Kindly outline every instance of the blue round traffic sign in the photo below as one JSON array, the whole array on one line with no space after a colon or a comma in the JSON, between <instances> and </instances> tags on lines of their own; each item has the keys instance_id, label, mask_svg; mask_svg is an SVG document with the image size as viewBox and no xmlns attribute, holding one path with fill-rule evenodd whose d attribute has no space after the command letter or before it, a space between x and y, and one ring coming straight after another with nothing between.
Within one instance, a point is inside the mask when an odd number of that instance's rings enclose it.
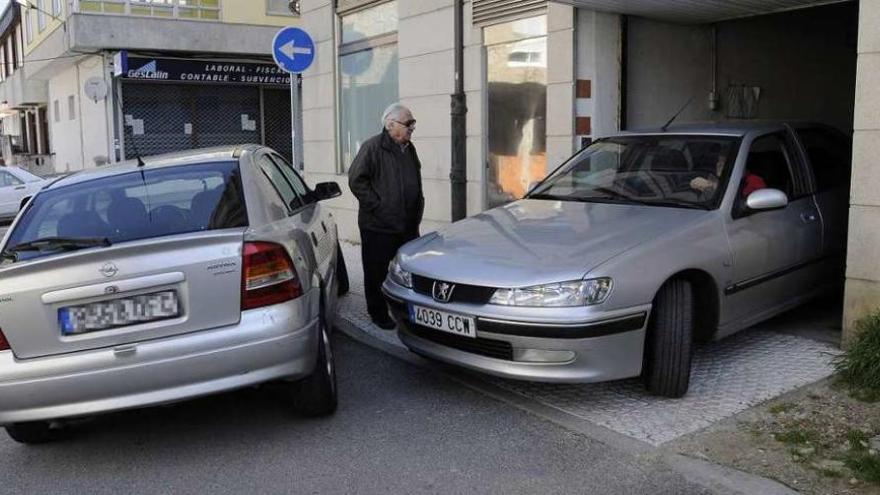
<instances>
[{"instance_id":1,"label":"blue round traffic sign","mask_svg":"<svg viewBox=\"0 0 880 495\"><path fill-rule=\"evenodd\" d=\"M301 29L292 27L287 27L279 31L274 38L273 47L273 56L278 66L287 72L292 73L300 73L306 70L312 63L315 57L315 46L313 41L309 35Z\"/></svg>"}]
</instances>

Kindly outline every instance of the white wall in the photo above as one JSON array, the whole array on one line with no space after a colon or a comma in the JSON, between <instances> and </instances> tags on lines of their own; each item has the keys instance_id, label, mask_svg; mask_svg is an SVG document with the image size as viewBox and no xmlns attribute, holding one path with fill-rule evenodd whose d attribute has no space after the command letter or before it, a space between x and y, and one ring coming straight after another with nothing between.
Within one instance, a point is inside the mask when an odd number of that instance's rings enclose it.
<instances>
[{"instance_id":1,"label":"white wall","mask_svg":"<svg viewBox=\"0 0 880 495\"><path fill-rule=\"evenodd\" d=\"M776 118L819 121L831 124L845 130L851 130L855 73L855 13L858 5L852 2L719 23L717 27L717 86L722 105L715 113L709 109L708 99L712 86L712 31L709 25L693 26L673 24L632 17L628 22L626 127L630 129L663 125L690 97L695 99L679 118L680 122L724 119L726 115L726 91L730 83L761 87L762 91L756 118L771 119Z\"/></svg>"},{"instance_id":2,"label":"white wall","mask_svg":"<svg viewBox=\"0 0 880 495\"><path fill-rule=\"evenodd\" d=\"M880 264L876 261L880 255L880 169L877 165L877 158L880 154L880 2L862 2L860 14L859 31L857 86L855 100L853 168L845 308L844 313L844 344L850 342L854 336L854 322L871 312L880 310Z\"/></svg>"},{"instance_id":3,"label":"white wall","mask_svg":"<svg viewBox=\"0 0 880 495\"><path fill-rule=\"evenodd\" d=\"M398 3L399 96L401 101L411 108L418 124L413 140L422 162L423 185L426 198L426 209L421 229L423 233L441 228L449 223L451 218L451 194L450 190L451 146L450 97L454 87L454 29L452 0L403 0ZM348 176L337 172L335 67L336 53L333 30L335 16L331 0L303 0L301 23L314 37L318 46L318 61L304 74L303 91L305 174L308 182L337 181L343 190L343 196L327 203L333 208L343 239L359 240L357 224L357 202L347 187ZM468 214L474 214L483 210L484 198L485 149L483 132L485 128L484 75L482 31L471 26L469 1L464 3L465 87L468 108L467 123L467 146Z\"/></svg>"},{"instance_id":4,"label":"white wall","mask_svg":"<svg viewBox=\"0 0 880 495\"><path fill-rule=\"evenodd\" d=\"M597 138L613 134L620 130L621 97L620 88L622 71L621 60L621 16L597 12L586 9L578 9L576 16L577 21L576 38L576 73L578 81L588 81L591 87L591 95L587 98L576 98L576 116L590 118L592 132L587 137ZM579 148L580 144L576 138L575 146Z\"/></svg>"},{"instance_id":5,"label":"white wall","mask_svg":"<svg viewBox=\"0 0 880 495\"><path fill-rule=\"evenodd\" d=\"M55 156L55 167L58 172L79 170L94 167L94 156L108 156L108 144L112 128L108 125L107 110L110 99L93 102L85 95L83 90L85 81L95 76L104 78L104 59L100 56L90 56L78 61L55 75L49 81L48 100L50 136L50 146ZM74 96L74 118L70 119L69 97ZM57 100L60 116L55 114Z\"/></svg>"}]
</instances>

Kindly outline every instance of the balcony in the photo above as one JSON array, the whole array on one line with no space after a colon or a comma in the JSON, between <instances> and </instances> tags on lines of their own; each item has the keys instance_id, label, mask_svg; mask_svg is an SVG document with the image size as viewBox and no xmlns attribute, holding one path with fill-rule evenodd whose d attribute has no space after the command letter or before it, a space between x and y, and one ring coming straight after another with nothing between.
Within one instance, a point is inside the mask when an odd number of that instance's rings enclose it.
<instances>
[{"instance_id":1,"label":"balcony","mask_svg":"<svg viewBox=\"0 0 880 495\"><path fill-rule=\"evenodd\" d=\"M74 0L74 13L125 15L161 18L171 18L191 20L198 20L219 21L221 17L220 0Z\"/></svg>"}]
</instances>

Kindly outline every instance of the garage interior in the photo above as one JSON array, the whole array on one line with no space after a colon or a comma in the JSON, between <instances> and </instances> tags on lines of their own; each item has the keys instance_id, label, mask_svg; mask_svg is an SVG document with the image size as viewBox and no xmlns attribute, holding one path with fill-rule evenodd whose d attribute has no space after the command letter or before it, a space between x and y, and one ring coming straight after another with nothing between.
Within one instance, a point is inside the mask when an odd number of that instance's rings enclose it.
<instances>
[{"instance_id":1,"label":"garage interior","mask_svg":"<svg viewBox=\"0 0 880 495\"><path fill-rule=\"evenodd\" d=\"M857 1L785 0L708 0L697 2L682 0L633 0L626 2L606 0L574 0L566 2L578 7L625 15L621 32L621 66L619 124L622 129L631 130L661 126L685 105L678 122L692 122L737 119L778 119L812 121L829 124L852 136L855 100L858 45L859 5ZM782 315L773 321L781 331L792 331L837 344L841 341L843 290L834 298Z\"/></svg>"}]
</instances>

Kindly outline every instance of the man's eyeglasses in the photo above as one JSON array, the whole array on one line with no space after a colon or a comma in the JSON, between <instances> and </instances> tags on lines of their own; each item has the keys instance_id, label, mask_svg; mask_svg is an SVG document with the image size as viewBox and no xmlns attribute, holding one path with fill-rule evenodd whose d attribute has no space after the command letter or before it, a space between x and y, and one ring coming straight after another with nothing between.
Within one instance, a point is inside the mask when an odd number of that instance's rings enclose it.
<instances>
[{"instance_id":1,"label":"man's eyeglasses","mask_svg":"<svg viewBox=\"0 0 880 495\"><path fill-rule=\"evenodd\" d=\"M396 120L392 120L396 123L410 129L414 129L416 125L417 121L414 119L412 119L405 122L401 122Z\"/></svg>"}]
</instances>

